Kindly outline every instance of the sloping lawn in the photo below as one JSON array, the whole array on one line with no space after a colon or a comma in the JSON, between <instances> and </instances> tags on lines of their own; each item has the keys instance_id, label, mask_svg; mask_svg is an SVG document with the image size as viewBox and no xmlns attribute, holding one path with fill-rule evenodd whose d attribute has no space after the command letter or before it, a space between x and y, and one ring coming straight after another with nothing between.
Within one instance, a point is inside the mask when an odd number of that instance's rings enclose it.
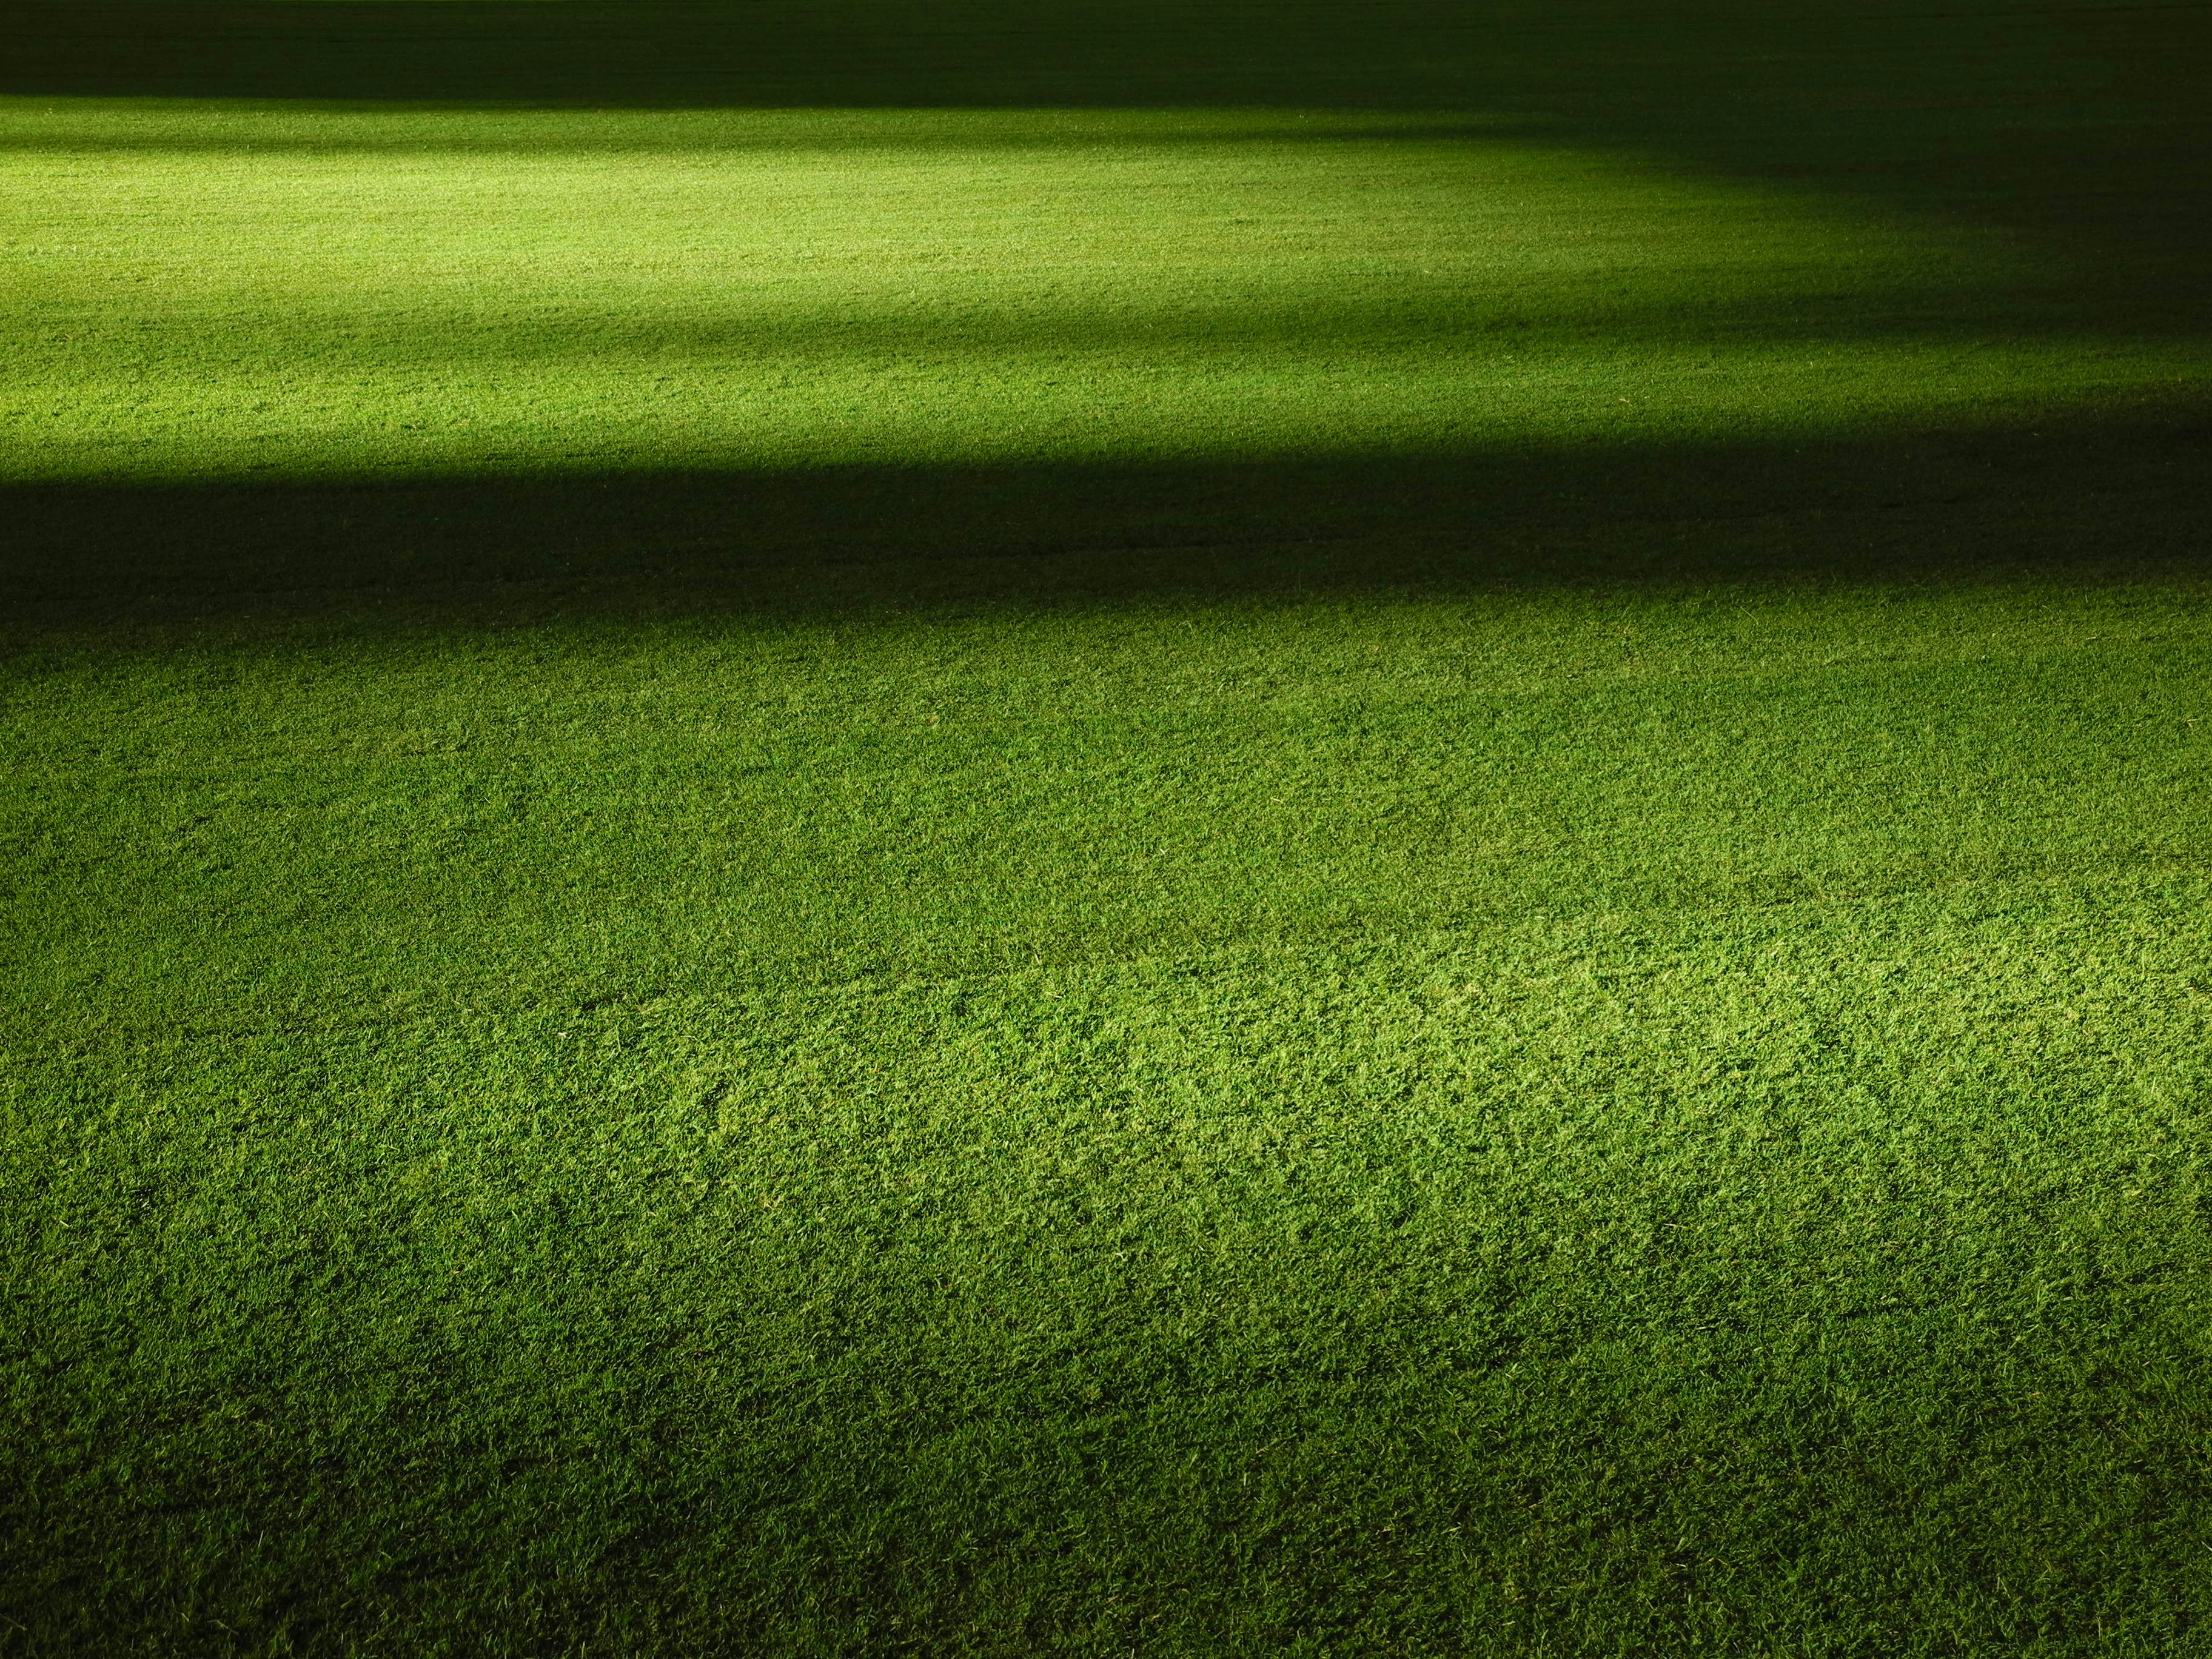
<instances>
[{"instance_id":1,"label":"sloping lawn","mask_svg":"<svg viewBox=\"0 0 2212 1659\"><path fill-rule=\"evenodd\" d=\"M1448 7L1195 9L1061 35L990 9L824 12L331 4L39 10L0 110L5 622L0 624L0 1652L273 1654L2183 1655L2212 1628L2212 576L2205 566L2202 138L2172 91L2196 14L2119 8L1988 22L1739 15L1511 17L1477 40ZM884 37L829 69L833 24L876 16Z\"/></svg>"}]
</instances>

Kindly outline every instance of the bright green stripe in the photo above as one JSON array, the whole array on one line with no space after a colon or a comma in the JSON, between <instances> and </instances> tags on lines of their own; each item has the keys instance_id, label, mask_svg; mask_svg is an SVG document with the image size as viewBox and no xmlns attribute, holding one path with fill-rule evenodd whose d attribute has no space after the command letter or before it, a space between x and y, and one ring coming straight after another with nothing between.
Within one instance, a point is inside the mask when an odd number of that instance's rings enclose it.
<instances>
[{"instance_id":1,"label":"bright green stripe","mask_svg":"<svg viewBox=\"0 0 2212 1659\"><path fill-rule=\"evenodd\" d=\"M192 116L17 106L1 179L15 232L3 323L12 335L7 471L17 478L188 477L1351 453L1844 432L1895 420L1977 419L2172 389L2205 366L2202 343L2037 312L2056 267L1996 238L1606 157L1487 137L1462 120L1316 115L738 113L718 117L214 114L212 129L260 145L168 147Z\"/></svg>"}]
</instances>

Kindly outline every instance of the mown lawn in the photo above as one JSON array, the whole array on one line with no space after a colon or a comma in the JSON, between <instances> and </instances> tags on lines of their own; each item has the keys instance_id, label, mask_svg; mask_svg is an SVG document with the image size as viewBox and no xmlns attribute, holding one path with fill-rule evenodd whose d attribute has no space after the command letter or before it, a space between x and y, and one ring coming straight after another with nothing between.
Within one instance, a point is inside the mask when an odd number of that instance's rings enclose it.
<instances>
[{"instance_id":1,"label":"mown lawn","mask_svg":"<svg viewBox=\"0 0 2212 1659\"><path fill-rule=\"evenodd\" d=\"M2212 573L2205 562L2206 154L2189 64L2212 36L2194 7L1874 17L1850 9L1212 6L1133 9L319 3L32 7L0 88L0 1652L173 1654L2186 1655L2212 1640Z\"/></svg>"}]
</instances>

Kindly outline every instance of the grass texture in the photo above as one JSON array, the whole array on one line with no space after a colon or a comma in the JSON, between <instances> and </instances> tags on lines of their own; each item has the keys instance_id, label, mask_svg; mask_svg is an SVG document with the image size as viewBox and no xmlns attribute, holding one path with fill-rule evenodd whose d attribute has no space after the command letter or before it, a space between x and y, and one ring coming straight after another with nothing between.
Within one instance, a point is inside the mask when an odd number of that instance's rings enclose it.
<instances>
[{"instance_id":1,"label":"grass texture","mask_svg":"<svg viewBox=\"0 0 2212 1659\"><path fill-rule=\"evenodd\" d=\"M1750 431L1827 436L1887 419L1993 420L2028 404L2155 397L2198 365L2198 343L2124 329L1960 335L1961 289L2037 280L2036 260L1974 238L1729 182L1702 184L1576 150L1551 151L1415 118L1060 112L150 116L101 105L18 107L10 191L46 234L21 251L16 476L201 478L245 474L952 463L1456 451L1489 443L1714 441ZM164 141L183 127L208 145L259 143L224 161Z\"/></svg>"},{"instance_id":2,"label":"grass texture","mask_svg":"<svg viewBox=\"0 0 2212 1659\"><path fill-rule=\"evenodd\" d=\"M39 1654L2188 1655L2212 1643L2212 585L2205 568L2203 10L2124 5L1926 17L1837 9L1220 5L1074 10L319 0L315 4L32 5L0 79L0 1651Z\"/></svg>"}]
</instances>

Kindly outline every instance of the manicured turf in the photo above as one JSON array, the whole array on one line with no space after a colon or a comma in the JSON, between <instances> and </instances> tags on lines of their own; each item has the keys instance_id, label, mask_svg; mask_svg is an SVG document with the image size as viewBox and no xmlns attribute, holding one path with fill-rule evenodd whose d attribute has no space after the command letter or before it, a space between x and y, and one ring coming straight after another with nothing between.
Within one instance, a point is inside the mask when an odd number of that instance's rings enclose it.
<instances>
[{"instance_id":1,"label":"manicured turf","mask_svg":"<svg viewBox=\"0 0 2212 1659\"><path fill-rule=\"evenodd\" d=\"M1966 331L1960 313L2004 284L2044 299L2038 260L1992 238L1485 132L1474 120L1174 113L204 114L33 104L12 112L11 194L43 232L20 256L16 475L201 478L253 473L959 463L1461 450L1478 445L1706 441L1757 432L1829 436L1893 417L1986 422L2063 400L2158 397L2197 364L2197 341L2105 330Z\"/></svg>"},{"instance_id":2,"label":"manicured turf","mask_svg":"<svg viewBox=\"0 0 2212 1659\"><path fill-rule=\"evenodd\" d=\"M329 3L33 7L0 86L4 617L0 789L0 1652L295 1654L2185 1655L2212 1642L2212 574L2205 568L2203 12L2125 6L1956 18L1727 9L1465 13L1441 3L1103 9Z\"/></svg>"}]
</instances>

